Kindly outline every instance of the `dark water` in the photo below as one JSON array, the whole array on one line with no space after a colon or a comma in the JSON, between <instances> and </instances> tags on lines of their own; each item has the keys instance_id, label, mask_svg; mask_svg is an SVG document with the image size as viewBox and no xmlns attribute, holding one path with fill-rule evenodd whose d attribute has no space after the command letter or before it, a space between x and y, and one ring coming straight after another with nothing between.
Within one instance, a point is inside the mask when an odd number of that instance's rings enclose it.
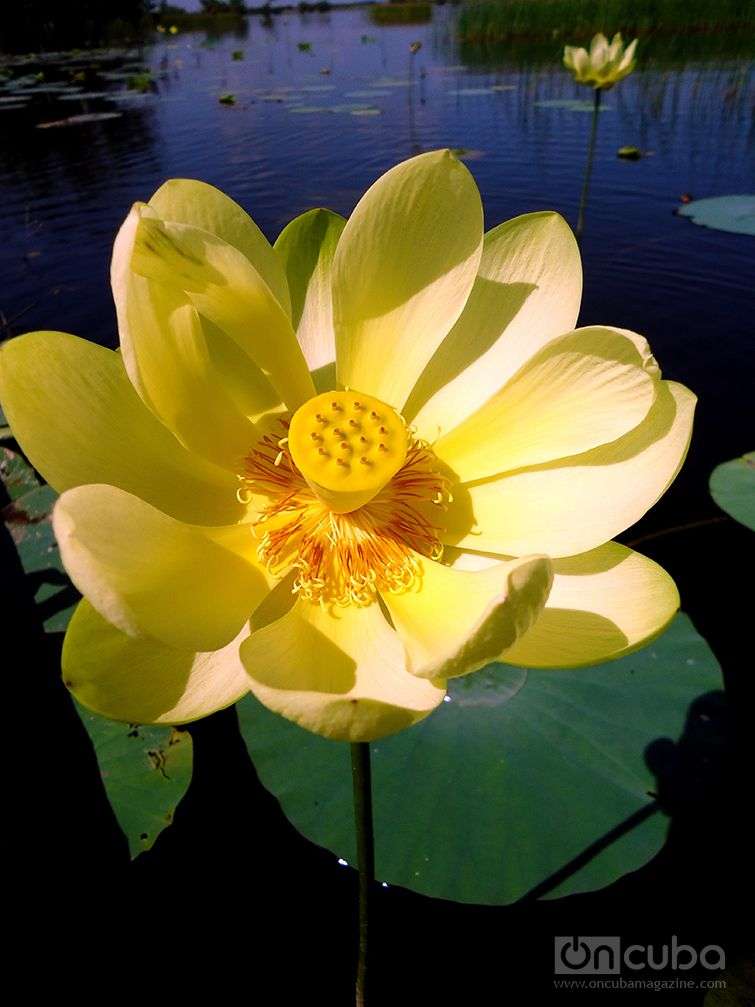
<instances>
[{"instance_id":1,"label":"dark water","mask_svg":"<svg viewBox=\"0 0 755 1007\"><path fill-rule=\"evenodd\" d=\"M381 27L362 9L248 20L246 31L214 38L201 31L163 38L125 58L124 77L139 64L149 67L156 81L155 93L127 95L125 79L87 79L83 92L106 89L119 99L60 100L50 95L35 97L25 108L0 110L5 135L0 154L1 306L9 334L37 328L64 329L112 346L117 342L107 276L112 238L132 202L148 197L167 176L198 177L214 183L245 205L271 240L292 216L319 203L347 214L367 185L395 162L420 151L443 146L465 148L484 200L488 227L524 211L554 207L574 223L591 114L547 104L575 97L590 100L560 66L560 45L554 42L552 63L529 62L526 44L508 49L495 63L455 41L456 8L435 7L429 24ZM754 80L752 69L741 61L703 60L699 55L691 62L647 63L606 97L599 127L596 161L584 243L585 291L581 323L604 322L645 333L667 375L685 382L701 396L699 426L687 472L665 507L677 518L697 517L706 510L705 480L714 463L753 447L749 441L754 237L706 230L672 214L683 192L699 197L755 191ZM64 128L36 129L35 124L75 114L120 111L120 118ZM628 143L649 152L639 163L618 160L615 150ZM237 99L233 107L219 105L218 96L231 91ZM412 59L408 44L421 40L422 50ZM64 72L46 71L47 80L69 79ZM124 59L106 67L117 75Z\"/></svg>"}]
</instances>

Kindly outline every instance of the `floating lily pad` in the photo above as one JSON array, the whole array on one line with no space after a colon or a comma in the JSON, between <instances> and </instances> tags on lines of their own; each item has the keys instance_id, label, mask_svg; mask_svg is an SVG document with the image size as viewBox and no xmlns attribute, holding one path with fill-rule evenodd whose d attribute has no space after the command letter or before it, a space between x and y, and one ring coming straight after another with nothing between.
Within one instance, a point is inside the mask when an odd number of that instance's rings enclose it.
<instances>
[{"instance_id":1,"label":"floating lily pad","mask_svg":"<svg viewBox=\"0 0 755 1007\"><path fill-rule=\"evenodd\" d=\"M36 128L41 129L70 127L120 118L123 113L119 112L102 112L98 113L87 113L68 117L63 119L40 123L37 124Z\"/></svg>"},{"instance_id":2,"label":"floating lily pad","mask_svg":"<svg viewBox=\"0 0 755 1007\"><path fill-rule=\"evenodd\" d=\"M380 91L373 89L368 89L364 90L358 90L346 93L343 97L355 99L372 99L380 97L389 97L391 93L390 91Z\"/></svg>"},{"instance_id":3,"label":"floating lily pad","mask_svg":"<svg viewBox=\"0 0 755 1007\"><path fill-rule=\"evenodd\" d=\"M93 100L98 99L105 99L110 97L110 93L105 91L92 91L88 92L83 92L79 94L67 94L59 96L61 101Z\"/></svg>"},{"instance_id":4,"label":"floating lily pad","mask_svg":"<svg viewBox=\"0 0 755 1007\"><path fill-rule=\"evenodd\" d=\"M325 114L331 112L331 107L326 106L292 105L288 107L288 111L293 114Z\"/></svg>"},{"instance_id":5,"label":"floating lily pad","mask_svg":"<svg viewBox=\"0 0 755 1007\"><path fill-rule=\"evenodd\" d=\"M432 896L473 903L506 904L533 892L551 897L598 889L647 863L663 844L668 821L649 795L657 784L645 761L646 747L660 738L679 738L692 700L722 686L716 660L687 617L680 615L652 646L608 665L569 671L529 671L497 665L451 682L448 701L417 726L372 744L377 878ZM290 820L305 836L351 863L355 858L349 746L313 735L263 708L252 696L238 704L241 730L263 784L277 797Z\"/></svg>"},{"instance_id":6,"label":"floating lily pad","mask_svg":"<svg viewBox=\"0 0 755 1007\"><path fill-rule=\"evenodd\" d=\"M711 494L718 506L733 518L750 529L755 530L755 451L721 464L712 473L709 483Z\"/></svg>"},{"instance_id":7,"label":"floating lily pad","mask_svg":"<svg viewBox=\"0 0 755 1007\"><path fill-rule=\"evenodd\" d=\"M369 86L373 88L384 89L384 88L405 87L409 86L410 82L408 78L403 78L389 77L381 77L371 82Z\"/></svg>"},{"instance_id":8,"label":"floating lily pad","mask_svg":"<svg viewBox=\"0 0 755 1007\"><path fill-rule=\"evenodd\" d=\"M382 114L379 109L372 110L371 106L355 104L338 104L328 106L318 105L320 106L293 105L288 108L288 111L293 114L345 114L349 113L354 114Z\"/></svg>"},{"instance_id":9,"label":"floating lily pad","mask_svg":"<svg viewBox=\"0 0 755 1007\"><path fill-rule=\"evenodd\" d=\"M225 105L236 105L236 96L231 93L226 93L218 97L218 103Z\"/></svg>"},{"instance_id":10,"label":"floating lily pad","mask_svg":"<svg viewBox=\"0 0 755 1007\"><path fill-rule=\"evenodd\" d=\"M113 101L121 103L131 103L138 104L143 102L156 100L158 96L155 92L118 91L116 91L108 94L108 98ZM165 102L164 98L160 101Z\"/></svg>"},{"instance_id":11,"label":"floating lily pad","mask_svg":"<svg viewBox=\"0 0 755 1007\"><path fill-rule=\"evenodd\" d=\"M461 96L478 96L489 95L495 92L492 87L463 87L455 90L451 93Z\"/></svg>"},{"instance_id":12,"label":"floating lily pad","mask_svg":"<svg viewBox=\"0 0 755 1007\"><path fill-rule=\"evenodd\" d=\"M27 89L18 89L14 92L19 96L32 97L43 95L52 96L75 95L83 91L80 87L62 84L60 85L50 84Z\"/></svg>"},{"instance_id":13,"label":"floating lily pad","mask_svg":"<svg viewBox=\"0 0 755 1007\"><path fill-rule=\"evenodd\" d=\"M742 194L706 198L691 201L677 210L678 215L690 218L694 224L726 232L755 235L755 194Z\"/></svg>"},{"instance_id":14,"label":"floating lily pad","mask_svg":"<svg viewBox=\"0 0 755 1007\"><path fill-rule=\"evenodd\" d=\"M258 100L264 102L277 103L301 101L304 100L304 96L288 90L277 92L271 92L258 95Z\"/></svg>"},{"instance_id":15,"label":"floating lily pad","mask_svg":"<svg viewBox=\"0 0 755 1007\"><path fill-rule=\"evenodd\" d=\"M161 832L172 823L174 813L191 780L193 757L191 734L165 727L131 725L109 721L76 704L76 708L93 744L105 790L120 826L126 836L132 859L151 847Z\"/></svg>"},{"instance_id":16,"label":"floating lily pad","mask_svg":"<svg viewBox=\"0 0 755 1007\"><path fill-rule=\"evenodd\" d=\"M134 76L134 70L120 70L118 71L102 71L99 75L103 80L120 81L125 81Z\"/></svg>"},{"instance_id":17,"label":"floating lily pad","mask_svg":"<svg viewBox=\"0 0 755 1007\"><path fill-rule=\"evenodd\" d=\"M627 145L619 148L617 152L617 156L622 159L629 160L638 160L643 156L642 151L637 146Z\"/></svg>"},{"instance_id":18,"label":"floating lily pad","mask_svg":"<svg viewBox=\"0 0 755 1007\"><path fill-rule=\"evenodd\" d=\"M4 447L0 452L0 480L10 501L2 512L2 519L14 542L24 571L35 583L35 600L46 631L51 632L63 630L69 621L78 598L64 571L50 520L52 509L57 496L49 486L41 484L34 471L22 456Z\"/></svg>"},{"instance_id":19,"label":"floating lily pad","mask_svg":"<svg viewBox=\"0 0 755 1007\"><path fill-rule=\"evenodd\" d=\"M577 112L594 112L594 101L575 99L549 99L535 102L535 107L542 108L554 108ZM602 103L599 107L600 112L609 111L612 107Z\"/></svg>"}]
</instances>

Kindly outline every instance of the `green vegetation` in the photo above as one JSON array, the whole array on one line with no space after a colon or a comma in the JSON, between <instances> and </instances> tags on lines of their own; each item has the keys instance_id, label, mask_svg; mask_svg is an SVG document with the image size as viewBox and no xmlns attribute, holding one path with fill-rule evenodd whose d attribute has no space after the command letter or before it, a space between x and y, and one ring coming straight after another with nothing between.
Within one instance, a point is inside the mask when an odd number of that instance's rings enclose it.
<instances>
[{"instance_id":1,"label":"green vegetation","mask_svg":"<svg viewBox=\"0 0 755 1007\"><path fill-rule=\"evenodd\" d=\"M663 58L737 55L751 53L755 44L755 0L642 0L472 0L464 6L459 16L458 33L461 43L495 47L502 43L527 42L530 56L552 57L564 43L585 44L597 30L611 34L620 30L626 38L641 37L643 58L659 56ZM492 50L490 55L501 55Z\"/></svg>"},{"instance_id":2,"label":"green vegetation","mask_svg":"<svg viewBox=\"0 0 755 1007\"><path fill-rule=\"evenodd\" d=\"M420 24L429 22L432 18L432 3L417 3L401 2L397 3L379 4L369 9L370 20L375 24L384 26L393 25Z\"/></svg>"},{"instance_id":3,"label":"green vegetation","mask_svg":"<svg viewBox=\"0 0 755 1007\"><path fill-rule=\"evenodd\" d=\"M154 83L152 75L149 71L144 71L136 74L130 77L127 82L128 89L133 90L139 93L148 93L154 89Z\"/></svg>"}]
</instances>

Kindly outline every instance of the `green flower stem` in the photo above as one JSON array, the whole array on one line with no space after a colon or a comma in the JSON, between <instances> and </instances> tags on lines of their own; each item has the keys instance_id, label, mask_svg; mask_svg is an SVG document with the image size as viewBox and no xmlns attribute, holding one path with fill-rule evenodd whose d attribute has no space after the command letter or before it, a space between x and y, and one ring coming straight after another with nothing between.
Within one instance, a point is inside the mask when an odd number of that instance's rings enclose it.
<instances>
[{"instance_id":1,"label":"green flower stem","mask_svg":"<svg viewBox=\"0 0 755 1007\"><path fill-rule=\"evenodd\" d=\"M588 154L583 185L580 200L577 222L575 232L578 239L582 235L584 224L584 216L593 164L597 132L597 128L602 90L600 87L594 90L594 105L591 132L588 150Z\"/></svg>"},{"instance_id":2,"label":"green flower stem","mask_svg":"<svg viewBox=\"0 0 755 1007\"><path fill-rule=\"evenodd\" d=\"M374 837L372 799L370 754L369 742L351 744L353 792L359 878L359 944L355 996L356 1007L365 1007L367 1000L368 955L369 907L370 890L374 881Z\"/></svg>"}]
</instances>

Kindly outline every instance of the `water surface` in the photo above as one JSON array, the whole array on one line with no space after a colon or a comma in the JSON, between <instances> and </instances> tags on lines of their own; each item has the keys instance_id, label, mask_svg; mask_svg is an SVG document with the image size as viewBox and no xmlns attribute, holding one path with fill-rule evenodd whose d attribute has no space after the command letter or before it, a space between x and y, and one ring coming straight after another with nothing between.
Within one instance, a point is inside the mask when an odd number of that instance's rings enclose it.
<instances>
[{"instance_id":1,"label":"water surface","mask_svg":"<svg viewBox=\"0 0 755 1007\"><path fill-rule=\"evenodd\" d=\"M112 238L133 200L145 200L166 177L195 177L218 185L246 207L271 240L291 217L317 204L348 214L365 187L394 163L417 152L444 146L462 149L482 192L488 227L522 212L553 207L574 223L591 114L561 106L566 99L591 99L561 68L557 42L550 62L529 57L524 43L490 55L455 41L456 8L440 6L425 23L381 27L365 8L248 19L245 30L220 36L197 32L166 37L110 63L96 86L111 98L39 93L20 108L0 108L4 137L0 152L1 308L5 336L40 327L67 330L113 347L117 336L107 277ZM581 324L604 322L633 329L648 336L666 375L689 384L701 398L698 429L686 473L654 520L681 520L707 513L706 475L716 462L751 448L754 237L706 230L673 215L682 193L703 196L755 192L754 86L752 68L740 59L727 59L679 58L678 39L673 63L640 62L640 70L605 97L583 251L586 280ZM106 111L121 113L117 118L60 128L35 129L40 122ZM126 78L144 65L155 78L155 91L143 95L126 91ZM621 161L615 151L625 143L641 147L648 155L638 162ZM70 81L71 72L50 70L46 81ZM217 102L226 92L236 96L232 107ZM416 40L423 46L414 57L408 47ZM91 95L91 74L80 93Z\"/></svg>"}]
</instances>

